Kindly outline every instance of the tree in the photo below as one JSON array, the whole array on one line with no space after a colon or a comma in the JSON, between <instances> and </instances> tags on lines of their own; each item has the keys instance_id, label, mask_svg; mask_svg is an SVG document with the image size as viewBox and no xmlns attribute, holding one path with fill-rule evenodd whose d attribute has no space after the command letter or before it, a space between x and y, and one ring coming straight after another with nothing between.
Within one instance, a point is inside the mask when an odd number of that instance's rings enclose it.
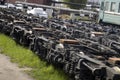
<instances>
[{"instance_id":1,"label":"tree","mask_svg":"<svg viewBox=\"0 0 120 80\"><path fill-rule=\"evenodd\" d=\"M84 8L86 6L87 0L63 0L66 2L72 3L67 5L67 6L73 9L77 9Z\"/></svg>"},{"instance_id":2,"label":"tree","mask_svg":"<svg viewBox=\"0 0 120 80\"><path fill-rule=\"evenodd\" d=\"M0 4L3 5L5 4L5 0L0 0Z\"/></svg>"},{"instance_id":3,"label":"tree","mask_svg":"<svg viewBox=\"0 0 120 80\"><path fill-rule=\"evenodd\" d=\"M47 5L51 5L51 1L53 0L44 0L46 4Z\"/></svg>"}]
</instances>

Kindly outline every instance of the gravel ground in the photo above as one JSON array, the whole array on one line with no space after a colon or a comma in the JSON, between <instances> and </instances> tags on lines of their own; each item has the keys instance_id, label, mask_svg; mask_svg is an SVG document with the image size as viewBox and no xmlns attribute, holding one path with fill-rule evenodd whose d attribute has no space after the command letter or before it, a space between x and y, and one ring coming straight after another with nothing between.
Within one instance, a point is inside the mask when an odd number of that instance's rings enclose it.
<instances>
[{"instance_id":1,"label":"gravel ground","mask_svg":"<svg viewBox=\"0 0 120 80\"><path fill-rule=\"evenodd\" d=\"M16 65L18 64L12 63L11 64L9 57L6 56L2 54L0 54L0 80L33 80L31 77L26 74L25 74L24 70L29 70L29 68L20 68Z\"/></svg>"}]
</instances>

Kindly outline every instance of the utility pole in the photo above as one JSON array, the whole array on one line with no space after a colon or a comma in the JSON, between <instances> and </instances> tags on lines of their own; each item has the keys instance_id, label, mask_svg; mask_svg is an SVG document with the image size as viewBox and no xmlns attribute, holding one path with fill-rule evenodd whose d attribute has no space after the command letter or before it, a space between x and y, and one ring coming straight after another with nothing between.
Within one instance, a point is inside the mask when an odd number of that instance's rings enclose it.
<instances>
[{"instance_id":1,"label":"utility pole","mask_svg":"<svg viewBox=\"0 0 120 80\"><path fill-rule=\"evenodd\" d=\"M6 1L7 5L7 9L8 8L9 0Z\"/></svg>"}]
</instances>

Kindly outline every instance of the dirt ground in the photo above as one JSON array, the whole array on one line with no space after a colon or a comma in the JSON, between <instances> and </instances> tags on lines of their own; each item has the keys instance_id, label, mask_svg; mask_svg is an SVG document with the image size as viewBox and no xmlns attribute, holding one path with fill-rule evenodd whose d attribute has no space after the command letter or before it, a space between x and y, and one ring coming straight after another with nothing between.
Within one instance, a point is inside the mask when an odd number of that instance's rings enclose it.
<instances>
[{"instance_id":1,"label":"dirt ground","mask_svg":"<svg viewBox=\"0 0 120 80\"><path fill-rule=\"evenodd\" d=\"M9 57L6 56L2 54L0 54L0 80L33 80L31 77L26 74L25 74L24 70L28 69L29 68L24 69L26 68L20 68L16 65L18 64L12 63L11 64Z\"/></svg>"}]
</instances>

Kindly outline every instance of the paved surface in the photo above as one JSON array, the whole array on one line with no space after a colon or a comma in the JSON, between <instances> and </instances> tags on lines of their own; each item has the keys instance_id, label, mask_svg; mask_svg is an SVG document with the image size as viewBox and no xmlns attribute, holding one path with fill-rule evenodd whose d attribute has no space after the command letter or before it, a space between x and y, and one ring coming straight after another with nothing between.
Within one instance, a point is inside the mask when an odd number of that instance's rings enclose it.
<instances>
[{"instance_id":1,"label":"paved surface","mask_svg":"<svg viewBox=\"0 0 120 80\"><path fill-rule=\"evenodd\" d=\"M27 70L24 68L25 69L20 68L15 64L10 62L10 61L9 57L6 56L2 54L0 54L0 80L33 80L31 77L26 74L25 74L23 70Z\"/></svg>"}]
</instances>

